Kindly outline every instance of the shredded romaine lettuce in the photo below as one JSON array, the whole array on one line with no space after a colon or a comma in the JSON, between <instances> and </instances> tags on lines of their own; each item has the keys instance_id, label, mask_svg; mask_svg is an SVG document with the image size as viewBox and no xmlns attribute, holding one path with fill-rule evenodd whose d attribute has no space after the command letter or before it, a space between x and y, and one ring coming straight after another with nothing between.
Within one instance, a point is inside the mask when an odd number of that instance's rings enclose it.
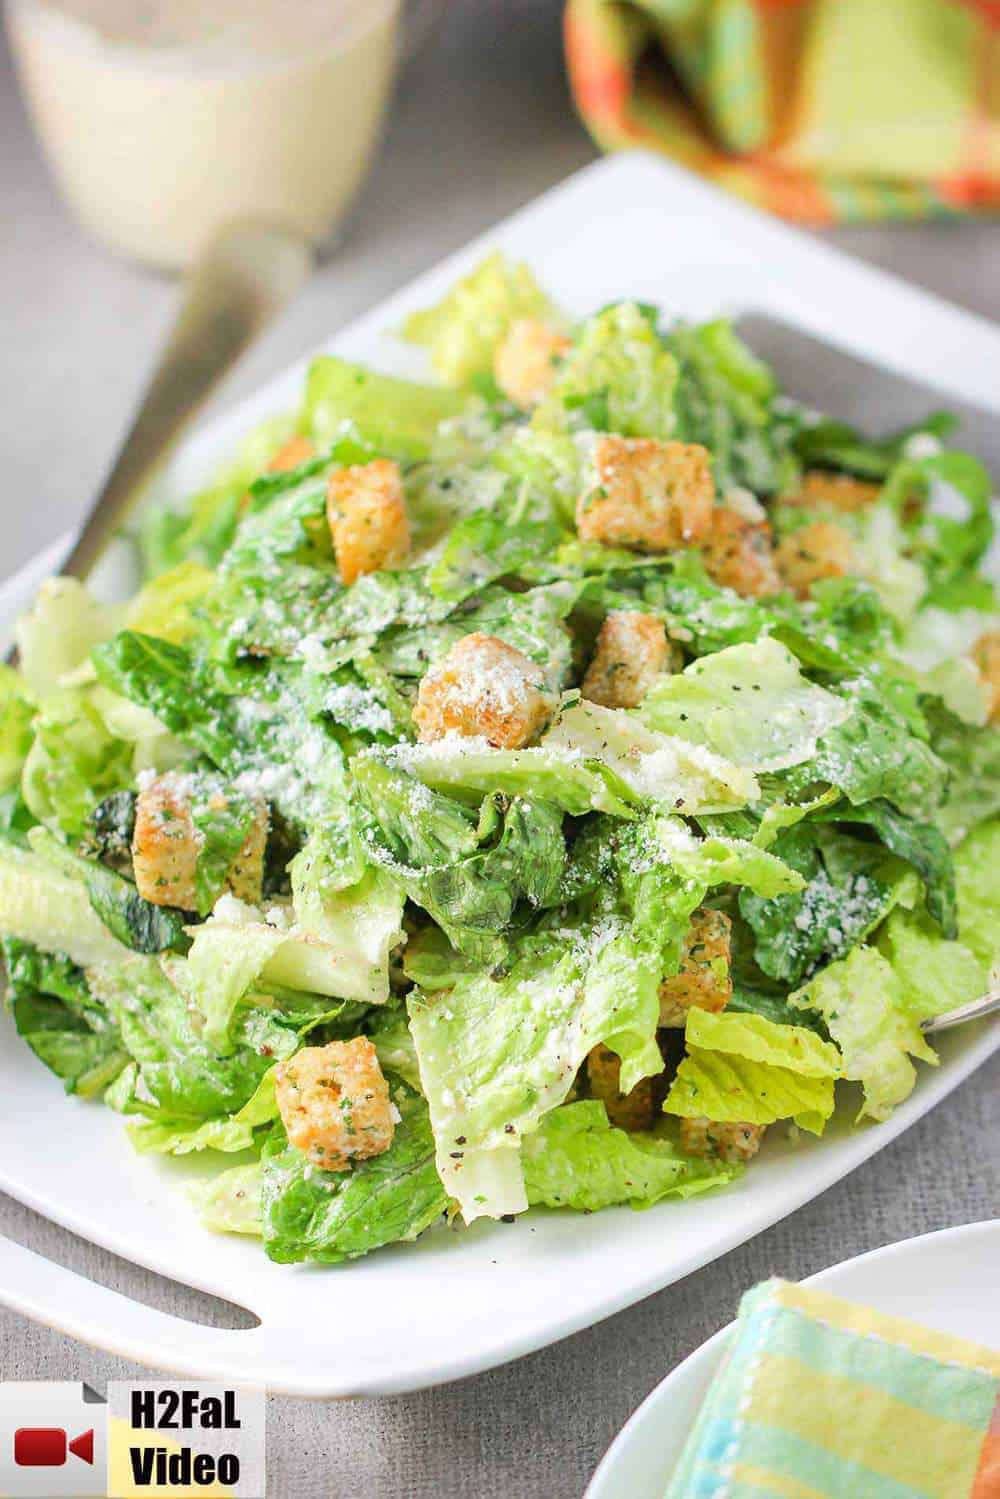
<instances>
[{"instance_id":1,"label":"shredded romaine lettuce","mask_svg":"<svg viewBox=\"0 0 1000 1499\"><path fill-rule=\"evenodd\" d=\"M273 1260L337 1263L419 1234L443 1216L503 1217L537 1204L582 1211L696 1195L742 1174L719 1156L750 1153L779 1120L822 1133L840 1080L861 1085L861 1116L884 1120L916 1084L913 1058L935 1062L920 1024L995 987L1000 966L1000 616L988 574L990 480L975 459L947 448L942 415L878 440L800 407L725 320L671 324L649 304L617 300L574 323L550 303L527 268L494 255L406 328L445 384L398 378L331 355L313 360L298 408L256 429L217 478L182 506L150 510L137 536L146 580L130 603L106 606L69 578L48 583L18 628L21 670L0 669L0 926L13 1024L29 1049L70 1091L118 1110L138 1151L229 1165L195 1194L209 1227L260 1237ZM611 513L670 507L682 543L653 553L579 536L577 505L592 484L595 442L607 432L622 438L604 498ZM837 574L806 582L779 543L815 521L834 527L811 560ZM475 631L507 665L461 675L459 643ZM538 364L518 390L516 362L538 334ZM543 697L522 713L526 681Z\"/></svg>"},{"instance_id":2,"label":"shredded romaine lettuce","mask_svg":"<svg viewBox=\"0 0 1000 1499\"><path fill-rule=\"evenodd\" d=\"M814 757L818 739L848 718L852 709L844 700L805 679L793 654L775 640L765 639L758 642L734 645L692 663L682 673L664 675L651 689L638 712L651 727L704 746L743 767L760 773L785 769Z\"/></svg>"},{"instance_id":3,"label":"shredded romaine lettuce","mask_svg":"<svg viewBox=\"0 0 1000 1499\"><path fill-rule=\"evenodd\" d=\"M556 319L560 318L526 265L511 261L497 251L457 284L437 306L409 315L403 332L406 338L427 348L433 367L443 379L454 385L468 385L478 375L492 375L494 350L513 323L522 318Z\"/></svg>"},{"instance_id":4,"label":"shredded romaine lettuce","mask_svg":"<svg viewBox=\"0 0 1000 1499\"><path fill-rule=\"evenodd\" d=\"M664 1105L666 1112L685 1117L765 1125L787 1117L811 1133L821 1134L834 1108L834 1084L842 1069L838 1049L804 1027L780 1025L756 1014L714 1015L696 1008L689 1016L686 1031L687 1054L680 1066Z\"/></svg>"}]
</instances>

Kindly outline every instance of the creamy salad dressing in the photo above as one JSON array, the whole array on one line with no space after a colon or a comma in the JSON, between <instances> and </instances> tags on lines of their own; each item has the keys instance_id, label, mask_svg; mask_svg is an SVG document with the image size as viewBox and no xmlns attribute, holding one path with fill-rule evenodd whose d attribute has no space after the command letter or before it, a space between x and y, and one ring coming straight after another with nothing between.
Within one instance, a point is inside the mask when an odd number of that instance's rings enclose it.
<instances>
[{"instance_id":1,"label":"creamy salad dressing","mask_svg":"<svg viewBox=\"0 0 1000 1499\"><path fill-rule=\"evenodd\" d=\"M150 263L173 268L187 265L212 231L229 218L252 217L285 224L320 242L335 227L359 185L372 153L394 69L400 0L80 0L11 0L7 13L12 42L36 128L63 190L86 227L119 249Z\"/></svg>"}]
</instances>

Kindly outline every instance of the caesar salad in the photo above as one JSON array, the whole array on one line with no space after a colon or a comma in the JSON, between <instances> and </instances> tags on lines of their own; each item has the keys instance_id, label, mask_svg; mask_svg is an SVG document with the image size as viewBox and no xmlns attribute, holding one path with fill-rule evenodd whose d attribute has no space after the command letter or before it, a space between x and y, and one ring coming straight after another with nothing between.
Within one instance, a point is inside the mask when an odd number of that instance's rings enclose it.
<instances>
[{"instance_id":1,"label":"caesar salad","mask_svg":"<svg viewBox=\"0 0 1000 1499\"><path fill-rule=\"evenodd\" d=\"M533 1206L582 1211L692 1197L749 1173L766 1134L821 1135L839 1102L864 1129L888 1118L936 1058L921 1023L987 990L1000 946L1000 615L985 564L992 538L990 477L976 459L950 447L947 413L877 441L801 406L723 319L690 325L649 304L622 299L577 322L555 306L527 268L495 254L400 332L426 350L433 376L418 384L324 355L310 365L300 406L257 429L210 485L179 506L150 508L135 536L145 580L131 601L108 606L72 579L51 579L16 628L21 667L0 676L0 918L9 1010L19 1037L71 1093L118 1111L136 1150L212 1162L190 1189L208 1228L259 1237L272 1260L340 1263L440 1224L511 1218Z\"/></svg>"}]
</instances>

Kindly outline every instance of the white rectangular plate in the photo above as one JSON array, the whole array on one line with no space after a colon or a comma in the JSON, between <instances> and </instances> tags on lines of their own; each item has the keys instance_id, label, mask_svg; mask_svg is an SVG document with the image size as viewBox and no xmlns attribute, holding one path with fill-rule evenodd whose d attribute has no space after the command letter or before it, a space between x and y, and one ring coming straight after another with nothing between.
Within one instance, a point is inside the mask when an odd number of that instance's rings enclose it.
<instances>
[{"instance_id":1,"label":"white rectangular plate","mask_svg":"<svg viewBox=\"0 0 1000 1499\"><path fill-rule=\"evenodd\" d=\"M917 1089L888 1125L851 1132L842 1118L822 1141L771 1140L741 1183L719 1194L636 1213L624 1208L591 1216L534 1212L512 1225L479 1223L470 1232L431 1231L416 1245L387 1249L354 1264L328 1269L272 1265L256 1241L214 1236L202 1230L181 1189L190 1168L135 1156L117 1115L64 1095L58 1082L30 1057L4 1016L0 1041L0 1188L85 1238L150 1269L247 1307L261 1320L252 1331L212 1330L143 1306L0 1240L0 1300L83 1339L141 1361L205 1377L253 1379L276 1391L319 1397L403 1392L479 1371L561 1338L673 1282L775 1222L844 1176L926 1112L1000 1045L1000 1028L972 1027L944 1038L938 1071L924 1069ZM1000 412L1000 331L967 313L830 250L653 158L639 155L604 161L584 170L412 285L330 342L329 349L402 375L423 372L422 359L393 336L409 311L434 300L493 247L528 261L558 301L580 315L622 295L655 301L671 316L701 317L761 310L893 369ZM199 483L239 435L264 415L296 404L306 361L188 443L166 475L167 491L181 493ZM53 564L42 559L0 591L0 622L25 603L33 581ZM105 586L121 590L125 573L105 570Z\"/></svg>"}]
</instances>

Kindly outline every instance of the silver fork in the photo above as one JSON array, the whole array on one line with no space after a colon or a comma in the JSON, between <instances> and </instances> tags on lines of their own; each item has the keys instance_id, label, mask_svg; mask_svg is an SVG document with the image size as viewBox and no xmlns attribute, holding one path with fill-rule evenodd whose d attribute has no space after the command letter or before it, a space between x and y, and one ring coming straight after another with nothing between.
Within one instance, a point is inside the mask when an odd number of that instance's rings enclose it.
<instances>
[{"instance_id":1,"label":"silver fork","mask_svg":"<svg viewBox=\"0 0 1000 1499\"><path fill-rule=\"evenodd\" d=\"M922 1022L921 1028L925 1034L930 1034L948 1029L967 1022L980 1019L1000 1011L1000 991L994 990L974 1000Z\"/></svg>"},{"instance_id":2,"label":"silver fork","mask_svg":"<svg viewBox=\"0 0 1000 1499\"><path fill-rule=\"evenodd\" d=\"M174 443L242 353L302 285L314 266L313 252L304 239L283 228L250 221L227 224L200 255L187 278L182 302L169 338L112 467L60 572L84 580ZM17 646L12 647L6 658L9 664L17 664Z\"/></svg>"}]
</instances>

